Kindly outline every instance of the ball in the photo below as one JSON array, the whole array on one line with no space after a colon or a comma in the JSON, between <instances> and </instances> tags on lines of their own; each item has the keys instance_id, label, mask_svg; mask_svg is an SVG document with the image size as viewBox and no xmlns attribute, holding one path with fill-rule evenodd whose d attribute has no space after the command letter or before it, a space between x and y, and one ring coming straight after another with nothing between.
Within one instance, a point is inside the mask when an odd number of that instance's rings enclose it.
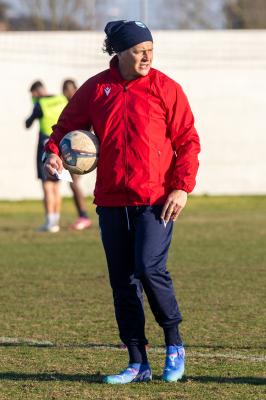
<instances>
[{"instance_id":1,"label":"ball","mask_svg":"<svg viewBox=\"0 0 266 400\"><path fill-rule=\"evenodd\" d=\"M80 175L86 174L94 170L97 166L98 157L99 151L99 141L97 137L94 133L90 131L80 130L76 130L68 133L63 137L61 141L59 146L64 167L72 173Z\"/></svg>"}]
</instances>

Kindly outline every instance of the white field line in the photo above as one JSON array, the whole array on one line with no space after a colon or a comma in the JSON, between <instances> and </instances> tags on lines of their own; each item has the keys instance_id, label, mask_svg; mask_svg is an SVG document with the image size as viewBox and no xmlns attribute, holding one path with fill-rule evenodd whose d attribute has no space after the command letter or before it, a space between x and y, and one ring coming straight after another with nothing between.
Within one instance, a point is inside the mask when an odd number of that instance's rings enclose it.
<instances>
[{"instance_id":1,"label":"white field line","mask_svg":"<svg viewBox=\"0 0 266 400\"><path fill-rule=\"evenodd\" d=\"M49 341L40 341L32 339L27 339L29 338L24 339L18 338L4 337L0 337L0 345L7 345L5 346L12 345L22 345L35 346L52 347L56 345L51 342Z\"/></svg>"},{"instance_id":2,"label":"white field line","mask_svg":"<svg viewBox=\"0 0 266 400\"><path fill-rule=\"evenodd\" d=\"M65 348L83 348L99 350L103 349L106 350L113 350L111 351L123 350L123 346L116 345L110 346L112 345L83 344L79 344L75 343L71 344L62 344L54 343L50 341L43 341L25 338L26 339L5 337L0 337L0 346L16 346L23 345L27 346ZM212 352L214 353L204 353L192 350L188 347L186 350L188 357L198 358L213 359L222 358L227 359L244 360L252 362L262 362L266 361L266 356L256 356L251 355L247 356L236 352L232 353L230 348L230 353ZM165 352L163 348L157 347L149 347L148 350L149 353L155 353L164 354Z\"/></svg>"}]
</instances>

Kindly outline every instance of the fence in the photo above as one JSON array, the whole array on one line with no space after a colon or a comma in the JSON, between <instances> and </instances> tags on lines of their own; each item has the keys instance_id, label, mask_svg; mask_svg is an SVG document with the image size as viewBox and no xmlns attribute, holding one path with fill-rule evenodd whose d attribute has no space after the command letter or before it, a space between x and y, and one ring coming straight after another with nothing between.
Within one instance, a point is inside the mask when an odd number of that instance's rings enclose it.
<instances>
[{"instance_id":1,"label":"fence","mask_svg":"<svg viewBox=\"0 0 266 400\"><path fill-rule=\"evenodd\" d=\"M264 116L266 108L266 54L263 50L266 46L266 31L159 31L154 33L155 51L154 66L181 83L190 101L202 143L201 164L195 194L259 194L266 193L266 165L264 157L266 146L266 134L264 124ZM29 130L25 130L24 121L31 111L31 102L28 90L32 80L39 79L44 81L50 93L59 93L64 78L73 77L81 84L89 77L108 67L108 56L101 52L104 35L98 32L49 32L43 33L23 32L15 33L0 33L1 92L0 99L1 146L0 169L0 199L42 198L41 188L36 179L35 166L35 156L38 128L37 123ZM82 178L82 184L87 194L93 192L95 173ZM63 195L70 195L68 184L62 184Z\"/></svg>"}]
</instances>

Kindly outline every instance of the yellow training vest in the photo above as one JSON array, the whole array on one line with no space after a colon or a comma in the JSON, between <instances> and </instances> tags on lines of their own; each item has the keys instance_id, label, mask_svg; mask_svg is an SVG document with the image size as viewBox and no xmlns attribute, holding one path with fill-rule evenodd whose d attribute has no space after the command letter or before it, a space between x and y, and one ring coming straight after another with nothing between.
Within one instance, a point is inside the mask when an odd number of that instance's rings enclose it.
<instances>
[{"instance_id":1,"label":"yellow training vest","mask_svg":"<svg viewBox=\"0 0 266 400\"><path fill-rule=\"evenodd\" d=\"M50 136L52 132L52 126L56 124L61 113L64 108L68 102L65 96L61 95L56 95L54 96L42 97L38 99L43 115L43 117L39 120L41 133L47 136Z\"/></svg>"}]
</instances>

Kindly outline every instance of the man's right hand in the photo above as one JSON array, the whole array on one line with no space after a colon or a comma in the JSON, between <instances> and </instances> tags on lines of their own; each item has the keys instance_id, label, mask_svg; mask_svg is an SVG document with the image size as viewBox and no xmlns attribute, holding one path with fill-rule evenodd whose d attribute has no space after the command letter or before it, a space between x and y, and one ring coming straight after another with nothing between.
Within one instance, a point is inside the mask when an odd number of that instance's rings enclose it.
<instances>
[{"instance_id":1,"label":"man's right hand","mask_svg":"<svg viewBox=\"0 0 266 400\"><path fill-rule=\"evenodd\" d=\"M53 153L49 154L44 164L44 170L47 177L48 178L52 180L57 180L56 176L55 175L55 170L59 173L61 173L63 169L63 164L61 158L57 155Z\"/></svg>"}]
</instances>

